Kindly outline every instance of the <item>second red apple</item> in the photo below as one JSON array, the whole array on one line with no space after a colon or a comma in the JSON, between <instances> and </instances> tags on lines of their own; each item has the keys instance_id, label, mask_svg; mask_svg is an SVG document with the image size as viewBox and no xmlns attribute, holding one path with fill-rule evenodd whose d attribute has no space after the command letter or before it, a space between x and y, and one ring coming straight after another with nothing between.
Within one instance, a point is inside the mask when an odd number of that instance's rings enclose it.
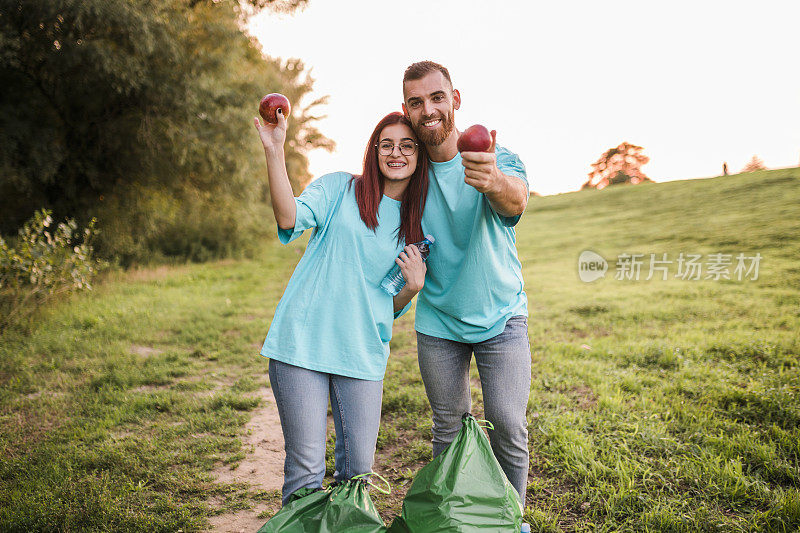
<instances>
[{"instance_id":1,"label":"second red apple","mask_svg":"<svg viewBox=\"0 0 800 533\"><path fill-rule=\"evenodd\" d=\"M492 142L492 137L488 129L482 125L476 124L468 128L461 133L457 142L457 148L459 152L486 152L491 148Z\"/></svg>"}]
</instances>

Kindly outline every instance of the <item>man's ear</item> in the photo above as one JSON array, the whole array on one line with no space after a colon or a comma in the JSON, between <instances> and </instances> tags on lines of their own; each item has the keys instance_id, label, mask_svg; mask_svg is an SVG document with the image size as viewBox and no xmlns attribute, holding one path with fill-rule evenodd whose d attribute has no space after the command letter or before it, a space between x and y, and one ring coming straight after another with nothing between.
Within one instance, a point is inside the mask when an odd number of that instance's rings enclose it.
<instances>
[{"instance_id":1,"label":"man's ear","mask_svg":"<svg viewBox=\"0 0 800 533\"><path fill-rule=\"evenodd\" d=\"M458 110L460 108L461 100L460 94L458 90L454 89L453 90L453 106L454 110Z\"/></svg>"},{"instance_id":2,"label":"man's ear","mask_svg":"<svg viewBox=\"0 0 800 533\"><path fill-rule=\"evenodd\" d=\"M402 105L401 103L402 110L405 117L405 118L410 119L410 116L407 109L406 105L403 103Z\"/></svg>"}]
</instances>

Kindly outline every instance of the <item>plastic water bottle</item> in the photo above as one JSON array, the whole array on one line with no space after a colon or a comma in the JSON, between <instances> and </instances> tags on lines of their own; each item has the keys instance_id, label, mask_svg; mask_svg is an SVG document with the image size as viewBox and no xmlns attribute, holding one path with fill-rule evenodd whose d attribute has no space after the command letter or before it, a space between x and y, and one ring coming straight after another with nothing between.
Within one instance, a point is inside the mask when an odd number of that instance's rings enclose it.
<instances>
[{"instance_id":1,"label":"plastic water bottle","mask_svg":"<svg viewBox=\"0 0 800 533\"><path fill-rule=\"evenodd\" d=\"M406 281L403 277L399 265L395 263L393 267L382 280L380 285L386 292L392 296L396 296L405 285ZM424 240L412 244L418 248L425 262L430 252L430 245L436 241L432 235L425 235Z\"/></svg>"},{"instance_id":2,"label":"plastic water bottle","mask_svg":"<svg viewBox=\"0 0 800 533\"><path fill-rule=\"evenodd\" d=\"M523 523L521 527L521 533L530 533L531 531L530 524L526 523Z\"/></svg>"}]
</instances>

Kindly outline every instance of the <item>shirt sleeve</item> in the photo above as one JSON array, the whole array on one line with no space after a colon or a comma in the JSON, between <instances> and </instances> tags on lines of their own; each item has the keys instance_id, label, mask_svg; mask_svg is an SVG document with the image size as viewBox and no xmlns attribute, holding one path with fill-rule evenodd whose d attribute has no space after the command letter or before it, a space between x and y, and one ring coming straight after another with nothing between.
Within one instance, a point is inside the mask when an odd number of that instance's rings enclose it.
<instances>
[{"instance_id":1,"label":"shirt sleeve","mask_svg":"<svg viewBox=\"0 0 800 533\"><path fill-rule=\"evenodd\" d=\"M526 170L524 165L517 155L503 147L496 146L496 160L498 169L505 175L517 177L525 183L526 189L530 190ZM501 221L505 226L511 227L516 225L520 219L521 215L510 217L498 214Z\"/></svg>"},{"instance_id":2,"label":"shirt sleeve","mask_svg":"<svg viewBox=\"0 0 800 533\"><path fill-rule=\"evenodd\" d=\"M398 311L394 313L394 319L396 319L400 317L406 313L410 308L414 300L413 296L412 299L407 303L405 307Z\"/></svg>"},{"instance_id":3,"label":"shirt sleeve","mask_svg":"<svg viewBox=\"0 0 800 533\"><path fill-rule=\"evenodd\" d=\"M289 230L278 227L278 236L281 243L286 244L298 238L306 229L319 227L323 226L336 196L337 180L331 175L325 175L311 182L299 196L295 198L296 210L295 226Z\"/></svg>"}]
</instances>

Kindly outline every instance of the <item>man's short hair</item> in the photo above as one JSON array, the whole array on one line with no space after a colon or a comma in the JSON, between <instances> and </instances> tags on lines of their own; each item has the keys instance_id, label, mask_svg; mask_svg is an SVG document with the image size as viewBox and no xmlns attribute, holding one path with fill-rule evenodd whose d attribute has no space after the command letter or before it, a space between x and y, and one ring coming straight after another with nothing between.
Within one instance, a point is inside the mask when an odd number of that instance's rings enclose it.
<instances>
[{"instance_id":1,"label":"man's short hair","mask_svg":"<svg viewBox=\"0 0 800 533\"><path fill-rule=\"evenodd\" d=\"M441 72L452 89L452 82L447 68L435 62L426 60L414 63L407 68L403 77L403 83L409 81L418 80L433 72Z\"/></svg>"}]
</instances>

